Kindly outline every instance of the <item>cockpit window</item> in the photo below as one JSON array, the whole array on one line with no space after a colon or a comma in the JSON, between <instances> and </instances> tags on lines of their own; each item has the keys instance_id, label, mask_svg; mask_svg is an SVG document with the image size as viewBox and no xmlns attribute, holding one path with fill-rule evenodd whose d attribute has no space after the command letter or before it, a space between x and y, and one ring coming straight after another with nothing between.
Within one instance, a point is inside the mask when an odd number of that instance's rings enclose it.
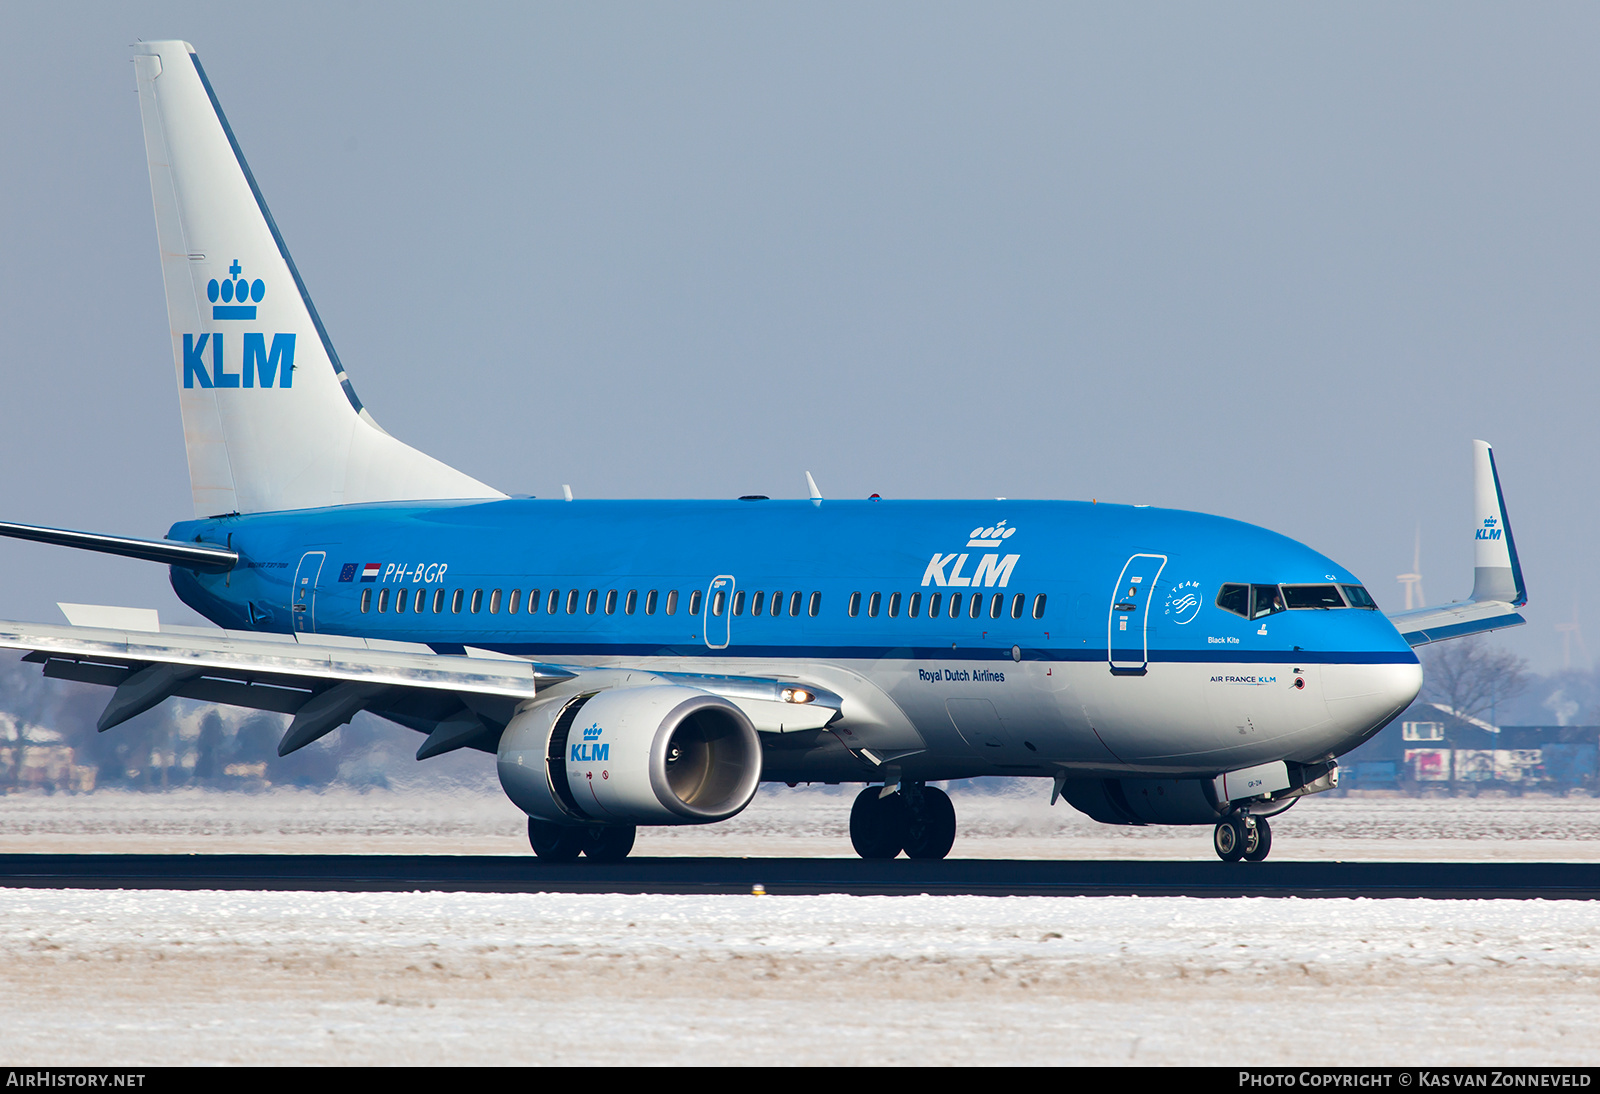
<instances>
[{"instance_id":1,"label":"cockpit window","mask_svg":"<svg viewBox=\"0 0 1600 1094\"><path fill-rule=\"evenodd\" d=\"M1222 585L1216 601L1217 607L1249 619L1250 586L1243 584L1226 583Z\"/></svg>"},{"instance_id":2,"label":"cockpit window","mask_svg":"<svg viewBox=\"0 0 1600 1094\"><path fill-rule=\"evenodd\" d=\"M1252 609L1250 617L1252 620L1262 618L1285 610L1283 595L1277 585L1252 585Z\"/></svg>"},{"instance_id":3,"label":"cockpit window","mask_svg":"<svg viewBox=\"0 0 1600 1094\"><path fill-rule=\"evenodd\" d=\"M1351 607L1372 610L1376 610L1377 606L1364 587L1357 585L1345 585L1341 586Z\"/></svg>"},{"instance_id":4,"label":"cockpit window","mask_svg":"<svg viewBox=\"0 0 1600 1094\"><path fill-rule=\"evenodd\" d=\"M1342 608L1346 605L1336 585L1284 585L1282 589L1287 606L1291 609L1327 609Z\"/></svg>"}]
</instances>

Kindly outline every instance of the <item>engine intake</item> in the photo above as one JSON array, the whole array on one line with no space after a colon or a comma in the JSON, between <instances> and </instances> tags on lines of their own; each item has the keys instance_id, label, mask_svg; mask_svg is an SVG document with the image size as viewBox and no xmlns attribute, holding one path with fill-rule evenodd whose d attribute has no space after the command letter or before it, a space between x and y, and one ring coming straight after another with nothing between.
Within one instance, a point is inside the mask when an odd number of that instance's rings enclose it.
<instances>
[{"instance_id":1,"label":"engine intake","mask_svg":"<svg viewBox=\"0 0 1600 1094\"><path fill-rule=\"evenodd\" d=\"M533 705L513 718L502 736L497 758L501 784L512 801L532 817L558 823L666 824L705 823L727 819L742 810L754 796L761 774L761 745L750 719L730 701L694 688L668 685L619 689Z\"/></svg>"}]
</instances>

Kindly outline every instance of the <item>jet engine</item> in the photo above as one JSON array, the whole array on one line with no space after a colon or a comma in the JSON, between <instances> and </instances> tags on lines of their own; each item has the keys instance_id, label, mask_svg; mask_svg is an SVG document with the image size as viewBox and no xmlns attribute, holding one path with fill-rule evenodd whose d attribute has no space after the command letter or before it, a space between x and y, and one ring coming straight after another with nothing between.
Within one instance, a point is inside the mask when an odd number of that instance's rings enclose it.
<instances>
[{"instance_id":1,"label":"jet engine","mask_svg":"<svg viewBox=\"0 0 1600 1094\"><path fill-rule=\"evenodd\" d=\"M719 821L739 813L753 798L761 775L761 745L750 719L729 700L690 687L663 685L625 688L537 703L515 715L503 733L498 751L498 776L509 798L534 819L561 824L687 824Z\"/></svg>"}]
</instances>

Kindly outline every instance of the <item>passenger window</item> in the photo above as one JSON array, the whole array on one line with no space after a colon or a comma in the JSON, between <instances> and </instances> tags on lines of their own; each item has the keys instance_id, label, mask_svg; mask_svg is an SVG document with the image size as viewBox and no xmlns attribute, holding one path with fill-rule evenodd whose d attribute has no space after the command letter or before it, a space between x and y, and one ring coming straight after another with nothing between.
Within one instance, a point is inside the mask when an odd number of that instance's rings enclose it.
<instances>
[{"instance_id":1,"label":"passenger window","mask_svg":"<svg viewBox=\"0 0 1600 1094\"><path fill-rule=\"evenodd\" d=\"M732 615L741 617L745 601L745 593L742 591L736 591L733 596L732 605Z\"/></svg>"},{"instance_id":2,"label":"passenger window","mask_svg":"<svg viewBox=\"0 0 1600 1094\"><path fill-rule=\"evenodd\" d=\"M996 593L992 595L989 614L992 619L998 619L1001 617L1004 600L1004 594Z\"/></svg>"},{"instance_id":3,"label":"passenger window","mask_svg":"<svg viewBox=\"0 0 1600 1094\"><path fill-rule=\"evenodd\" d=\"M1262 618L1285 610L1282 593L1277 585L1252 585L1252 620Z\"/></svg>"},{"instance_id":4,"label":"passenger window","mask_svg":"<svg viewBox=\"0 0 1600 1094\"><path fill-rule=\"evenodd\" d=\"M388 589L383 589L379 591L377 611L382 614L387 611L390 593Z\"/></svg>"},{"instance_id":5,"label":"passenger window","mask_svg":"<svg viewBox=\"0 0 1600 1094\"><path fill-rule=\"evenodd\" d=\"M445 590L441 588L435 591L433 599L433 612L440 615L444 609L445 595Z\"/></svg>"},{"instance_id":6,"label":"passenger window","mask_svg":"<svg viewBox=\"0 0 1600 1094\"><path fill-rule=\"evenodd\" d=\"M980 593L972 595L970 600L969 617L975 619L979 618L982 612L984 596Z\"/></svg>"},{"instance_id":7,"label":"passenger window","mask_svg":"<svg viewBox=\"0 0 1600 1094\"><path fill-rule=\"evenodd\" d=\"M460 589L453 590L451 601L451 609L452 613L460 613L462 609L464 598L464 590Z\"/></svg>"},{"instance_id":8,"label":"passenger window","mask_svg":"<svg viewBox=\"0 0 1600 1094\"><path fill-rule=\"evenodd\" d=\"M409 590L403 588L396 591L396 602L395 609L396 613L404 613L407 609L409 598Z\"/></svg>"},{"instance_id":9,"label":"passenger window","mask_svg":"<svg viewBox=\"0 0 1600 1094\"><path fill-rule=\"evenodd\" d=\"M898 617L901 600L901 594L897 592L890 594L887 613L889 618L896 618Z\"/></svg>"},{"instance_id":10,"label":"passenger window","mask_svg":"<svg viewBox=\"0 0 1600 1094\"><path fill-rule=\"evenodd\" d=\"M928 618L932 619L940 617L941 611L942 594L936 592L929 595L928 610Z\"/></svg>"},{"instance_id":11,"label":"passenger window","mask_svg":"<svg viewBox=\"0 0 1600 1094\"><path fill-rule=\"evenodd\" d=\"M368 613L371 607L372 593L372 589L365 589L361 591L360 604L360 611L363 613Z\"/></svg>"},{"instance_id":12,"label":"passenger window","mask_svg":"<svg viewBox=\"0 0 1600 1094\"><path fill-rule=\"evenodd\" d=\"M711 600L711 615L715 617L721 617L724 605L725 591L718 590L713 593Z\"/></svg>"},{"instance_id":13,"label":"passenger window","mask_svg":"<svg viewBox=\"0 0 1600 1094\"><path fill-rule=\"evenodd\" d=\"M1249 606L1250 592L1249 585L1226 583L1222 585L1216 600L1216 605L1224 610L1246 618L1250 617Z\"/></svg>"},{"instance_id":14,"label":"passenger window","mask_svg":"<svg viewBox=\"0 0 1600 1094\"><path fill-rule=\"evenodd\" d=\"M665 605L665 615L670 616L675 615L679 597L678 591L674 589L667 593Z\"/></svg>"},{"instance_id":15,"label":"passenger window","mask_svg":"<svg viewBox=\"0 0 1600 1094\"><path fill-rule=\"evenodd\" d=\"M519 608L521 592L519 589L512 589L509 595L509 602L507 606L507 614L517 614Z\"/></svg>"},{"instance_id":16,"label":"passenger window","mask_svg":"<svg viewBox=\"0 0 1600 1094\"><path fill-rule=\"evenodd\" d=\"M789 612L790 617L798 617L801 613L801 608L803 595L799 590L792 593Z\"/></svg>"},{"instance_id":17,"label":"passenger window","mask_svg":"<svg viewBox=\"0 0 1600 1094\"><path fill-rule=\"evenodd\" d=\"M1025 598L1023 594L1019 593L1013 596L1011 608L1011 618L1018 619L1022 618L1025 602Z\"/></svg>"},{"instance_id":18,"label":"passenger window","mask_svg":"<svg viewBox=\"0 0 1600 1094\"><path fill-rule=\"evenodd\" d=\"M1032 617L1037 620L1042 618L1045 612L1046 602L1046 594L1037 594L1033 602Z\"/></svg>"},{"instance_id":19,"label":"passenger window","mask_svg":"<svg viewBox=\"0 0 1600 1094\"><path fill-rule=\"evenodd\" d=\"M751 614L752 618L762 616L765 599L765 591L758 591L752 594L751 605Z\"/></svg>"},{"instance_id":20,"label":"passenger window","mask_svg":"<svg viewBox=\"0 0 1600 1094\"><path fill-rule=\"evenodd\" d=\"M702 594L700 590L696 589L691 592L690 596L688 612L691 616L700 616Z\"/></svg>"},{"instance_id":21,"label":"passenger window","mask_svg":"<svg viewBox=\"0 0 1600 1094\"><path fill-rule=\"evenodd\" d=\"M425 612L427 597L427 590L418 588L415 592L414 597L414 611L418 614Z\"/></svg>"},{"instance_id":22,"label":"passenger window","mask_svg":"<svg viewBox=\"0 0 1600 1094\"><path fill-rule=\"evenodd\" d=\"M869 598L868 613L869 617L876 618L879 612L881 600L881 594L877 592L873 592Z\"/></svg>"},{"instance_id":23,"label":"passenger window","mask_svg":"<svg viewBox=\"0 0 1600 1094\"><path fill-rule=\"evenodd\" d=\"M1286 607L1290 609L1323 609L1344 608L1345 604L1336 586L1332 585L1284 585L1282 590Z\"/></svg>"},{"instance_id":24,"label":"passenger window","mask_svg":"<svg viewBox=\"0 0 1600 1094\"><path fill-rule=\"evenodd\" d=\"M818 616L820 612L821 602L821 595L820 591L814 591L810 594L808 613L810 617L814 618Z\"/></svg>"},{"instance_id":25,"label":"passenger window","mask_svg":"<svg viewBox=\"0 0 1600 1094\"><path fill-rule=\"evenodd\" d=\"M471 595L470 608L471 613L476 614L481 610L483 598L483 591L480 589L475 589Z\"/></svg>"},{"instance_id":26,"label":"passenger window","mask_svg":"<svg viewBox=\"0 0 1600 1094\"><path fill-rule=\"evenodd\" d=\"M617 590L612 589L607 592L605 600L605 615L611 615L615 614L618 597Z\"/></svg>"},{"instance_id":27,"label":"passenger window","mask_svg":"<svg viewBox=\"0 0 1600 1094\"><path fill-rule=\"evenodd\" d=\"M556 589L549 590L546 606L546 613L552 615L557 614L560 597L560 591Z\"/></svg>"},{"instance_id":28,"label":"passenger window","mask_svg":"<svg viewBox=\"0 0 1600 1094\"><path fill-rule=\"evenodd\" d=\"M776 617L781 615L783 610L783 595L781 591L774 591L772 595L771 606L770 611L772 616Z\"/></svg>"},{"instance_id":29,"label":"passenger window","mask_svg":"<svg viewBox=\"0 0 1600 1094\"><path fill-rule=\"evenodd\" d=\"M658 597L658 590L652 589L647 592L645 603L645 614L652 617L656 612Z\"/></svg>"},{"instance_id":30,"label":"passenger window","mask_svg":"<svg viewBox=\"0 0 1600 1094\"><path fill-rule=\"evenodd\" d=\"M909 601L907 614L909 618L917 618L919 614L921 602L921 593L912 593Z\"/></svg>"},{"instance_id":31,"label":"passenger window","mask_svg":"<svg viewBox=\"0 0 1600 1094\"><path fill-rule=\"evenodd\" d=\"M489 602L489 614L498 614L501 605L502 593L501 589L495 589L490 593Z\"/></svg>"},{"instance_id":32,"label":"passenger window","mask_svg":"<svg viewBox=\"0 0 1600 1094\"><path fill-rule=\"evenodd\" d=\"M630 616L636 613L637 601L637 590L630 589L627 594L624 603L624 613Z\"/></svg>"},{"instance_id":33,"label":"passenger window","mask_svg":"<svg viewBox=\"0 0 1600 1094\"><path fill-rule=\"evenodd\" d=\"M577 614L580 594L578 589L573 589L568 591L566 603L566 614L571 615Z\"/></svg>"},{"instance_id":34,"label":"passenger window","mask_svg":"<svg viewBox=\"0 0 1600 1094\"><path fill-rule=\"evenodd\" d=\"M949 617L953 619L959 617L963 598L963 594L959 593L951 593L950 600Z\"/></svg>"},{"instance_id":35,"label":"passenger window","mask_svg":"<svg viewBox=\"0 0 1600 1094\"><path fill-rule=\"evenodd\" d=\"M851 593L847 607L847 613L852 618L856 618L859 614L861 594L857 591Z\"/></svg>"},{"instance_id":36,"label":"passenger window","mask_svg":"<svg viewBox=\"0 0 1600 1094\"><path fill-rule=\"evenodd\" d=\"M590 589L585 598L585 614L592 615L594 614L598 605L598 591L594 589Z\"/></svg>"}]
</instances>

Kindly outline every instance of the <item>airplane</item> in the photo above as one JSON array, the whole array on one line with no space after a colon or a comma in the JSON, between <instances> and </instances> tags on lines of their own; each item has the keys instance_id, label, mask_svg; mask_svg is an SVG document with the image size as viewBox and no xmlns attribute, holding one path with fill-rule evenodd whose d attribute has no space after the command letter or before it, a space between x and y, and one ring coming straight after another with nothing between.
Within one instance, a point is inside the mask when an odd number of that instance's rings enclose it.
<instances>
[{"instance_id":1,"label":"airplane","mask_svg":"<svg viewBox=\"0 0 1600 1094\"><path fill-rule=\"evenodd\" d=\"M1207 824L1223 861L1262 861L1271 850L1270 818L1337 783L1337 758L1377 733L1415 699L1423 678L1415 646L1520 624L1527 596L1491 446L1473 441L1475 585L1467 601L1385 616L1354 575L1321 553L1274 532L1216 515L1094 502L826 500L807 471L808 498L647 501L512 498L387 434L356 395L195 51L181 40L138 43L134 58L195 514L157 541L15 524L0 525L2 535L167 564L175 594L217 628L169 626L151 609L62 604L69 625L0 623L0 646L19 649L48 676L114 688L97 727L105 732L175 696L289 715L279 755L304 748L364 711L422 734L418 760L465 748L494 755L503 791L527 815L530 845L539 859L618 861L630 854L639 826L717 823L744 810L762 782L864 784L850 811L850 841L865 859L943 859L956 839L956 810L938 783L994 775L1050 780L1051 796L1108 825Z\"/></svg>"}]
</instances>

